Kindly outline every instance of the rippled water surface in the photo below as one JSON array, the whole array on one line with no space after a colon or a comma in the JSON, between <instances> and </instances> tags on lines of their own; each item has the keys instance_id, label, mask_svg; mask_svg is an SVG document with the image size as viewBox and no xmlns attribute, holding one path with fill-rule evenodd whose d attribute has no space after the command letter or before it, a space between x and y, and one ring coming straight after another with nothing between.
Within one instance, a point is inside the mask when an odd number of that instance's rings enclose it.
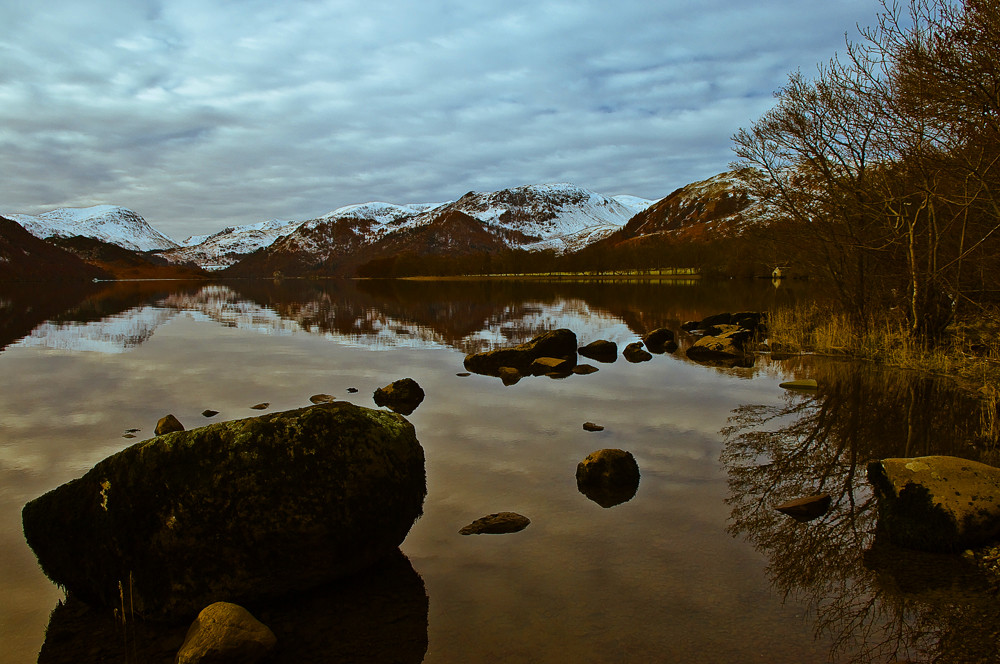
<instances>
[{"instance_id":1,"label":"rippled water surface","mask_svg":"<svg viewBox=\"0 0 1000 664\"><path fill-rule=\"evenodd\" d=\"M687 360L683 348L636 365L620 359L587 376L525 378L510 387L489 376L461 376L465 354L524 341L549 328L570 327L582 344L603 337L624 346L648 330L729 310L760 310L810 296L809 292L762 284L559 284L289 281L223 284L125 283L90 290L0 289L0 585L0 662L34 662L61 592L43 576L21 533L20 508L27 501L82 474L100 459L152 434L157 418L172 412L189 429L207 422L203 409L220 411L212 421L255 416L250 405L269 401L269 411L301 407L317 392L373 408L372 391L398 378L413 377L428 395L410 419L426 452L428 493L423 512L400 549L404 557L347 586L261 609L280 637L298 646L294 661L322 661L334 641L353 651L354 661L471 662L650 662L990 661L996 651L997 600L957 558L913 556L878 542L864 466L872 458L940 453L976 457L970 441L978 415L966 400L941 383L842 362L760 357L753 368L706 367ZM638 492L630 501L605 509L577 491L576 463L600 448L621 448L634 454L642 473ZM515 511L532 519L526 531L506 535L460 536L457 530L478 517L498 511ZM801 525L772 510L779 502L818 492L831 492L834 504L827 516ZM790 393L777 388L782 380L809 376L821 381L819 393ZM79 639L61 656L84 655ZM582 430L585 420L605 426L599 433Z\"/></svg>"}]
</instances>

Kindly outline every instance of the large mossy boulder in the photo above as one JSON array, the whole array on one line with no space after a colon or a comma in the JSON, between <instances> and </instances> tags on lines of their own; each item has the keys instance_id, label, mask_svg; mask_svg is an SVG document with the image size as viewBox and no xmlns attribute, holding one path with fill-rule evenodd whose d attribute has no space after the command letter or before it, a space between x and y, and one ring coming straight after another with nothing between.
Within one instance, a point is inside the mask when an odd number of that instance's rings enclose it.
<instances>
[{"instance_id":1,"label":"large mossy boulder","mask_svg":"<svg viewBox=\"0 0 1000 664\"><path fill-rule=\"evenodd\" d=\"M912 458L892 458L870 463L868 467L868 479L873 486L878 500L879 526L897 546L927 551L954 552L1000 540L1000 468L950 456L929 456Z\"/></svg>"},{"instance_id":2,"label":"large mossy boulder","mask_svg":"<svg viewBox=\"0 0 1000 664\"><path fill-rule=\"evenodd\" d=\"M556 329L542 334L518 346L469 355L465 358L464 365L467 370L483 375L500 376L500 367L509 367L515 369L523 375L531 374L533 361L543 357L556 358L567 360L571 366L576 364L577 340L575 333L568 329Z\"/></svg>"},{"instance_id":3,"label":"large mossy boulder","mask_svg":"<svg viewBox=\"0 0 1000 664\"><path fill-rule=\"evenodd\" d=\"M411 424L398 414L337 402L157 436L104 459L85 475L26 504L22 513L25 536L47 576L87 603L109 607L120 604L119 583L140 613L156 617L191 616L215 601L246 602L304 590L357 571L395 551L421 512L426 490L424 455Z\"/></svg>"}]
</instances>

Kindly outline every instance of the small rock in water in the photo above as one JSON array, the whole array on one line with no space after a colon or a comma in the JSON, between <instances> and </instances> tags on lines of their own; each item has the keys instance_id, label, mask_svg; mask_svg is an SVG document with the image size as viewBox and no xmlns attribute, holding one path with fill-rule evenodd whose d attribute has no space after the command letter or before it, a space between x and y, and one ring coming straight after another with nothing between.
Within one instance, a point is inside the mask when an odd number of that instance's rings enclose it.
<instances>
[{"instance_id":1,"label":"small rock in water","mask_svg":"<svg viewBox=\"0 0 1000 664\"><path fill-rule=\"evenodd\" d=\"M796 499L782 504L775 507L776 510L789 516L799 522L806 522L823 516L829 509L832 500L830 494L825 493L819 495L809 496Z\"/></svg>"},{"instance_id":2,"label":"small rock in water","mask_svg":"<svg viewBox=\"0 0 1000 664\"><path fill-rule=\"evenodd\" d=\"M588 421L583 424L583 429L587 431L594 432L603 431L605 427Z\"/></svg>"},{"instance_id":3,"label":"small rock in water","mask_svg":"<svg viewBox=\"0 0 1000 664\"><path fill-rule=\"evenodd\" d=\"M250 406L251 409L262 410L263 410L269 407L270 403L268 402L263 402Z\"/></svg>"},{"instance_id":4,"label":"small rock in water","mask_svg":"<svg viewBox=\"0 0 1000 664\"><path fill-rule=\"evenodd\" d=\"M467 372L459 372L461 373L457 373L456 376L461 377L467 377L471 376L471 373Z\"/></svg>"},{"instance_id":5,"label":"small rock in water","mask_svg":"<svg viewBox=\"0 0 1000 664\"><path fill-rule=\"evenodd\" d=\"M652 355L643 348L643 344L640 342L635 342L627 345L623 351L623 355L628 362L637 363L648 361L652 359Z\"/></svg>"},{"instance_id":6,"label":"small rock in water","mask_svg":"<svg viewBox=\"0 0 1000 664\"><path fill-rule=\"evenodd\" d=\"M779 388L798 390L818 390L818 384L816 380L812 379L801 379L799 380L788 381L779 384Z\"/></svg>"},{"instance_id":7,"label":"small rock in water","mask_svg":"<svg viewBox=\"0 0 1000 664\"><path fill-rule=\"evenodd\" d=\"M358 391L358 389L354 387L350 387L345 390L349 393L357 393Z\"/></svg>"},{"instance_id":8,"label":"small rock in water","mask_svg":"<svg viewBox=\"0 0 1000 664\"><path fill-rule=\"evenodd\" d=\"M569 360L563 358L543 357L534 359L530 367L530 372L535 375L546 375L550 373L567 373L571 370L574 363Z\"/></svg>"},{"instance_id":9,"label":"small rock in water","mask_svg":"<svg viewBox=\"0 0 1000 664\"><path fill-rule=\"evenodd\" d=\"M127 439L131 439L136 437L135 434L131 433L124 433L122 437Z\"/></svg>"},{"instance_id":10,"label":"small rock in water","mask_svg":"<svg viewBox=\"0 0 1000 664\"><path fill-rule=\"evenodd\" d=\"M218 414L218 411L213 410L209 409L202 411L202 415L207 418L213 417Z\"/></svg>"},{"instance_id":11,"label":"small rock in water","mask_svg":"<svg viewBox=\"0 0 1000 664\"><path fill-rule=\"evenodd\" d=\"M373 394L373 399L376 405L385 406L402 415L409 415L418 407L425 397L425 393L418 383L411 378L402 378L382 388L377 388Z\"/></svg>"},{"instance_id":12,"label":"small rock in water","mask_svg":"<svg viewBox=\"0 0 1000 664\"><path fill-rule=\"evenodd\" d=\"M498 372L499 376L505 386L515 385L522 377L521 373L517 369L510 367L499 367Z\"/></svg>"},{"instance_id":13,"label":"small rock in water","mask_svg":"<svg viewBox=\"0 0 1000 664\"><path fill-rule=\"evenodd\" d=\"M595 373L600 369L592 365L588 364L579 364L572 368L572 373L580 375L585 375Z\"/></svg>"},{"instance_id":14,"label":"small rock in water","mask_svg":"<svg viewBox=\"0 0 1000 664\"><path fill-rule=\"evenodd\" d=\"M667 328L658 328L645 335L642 339L647 349L652 353L661 354L665 352L672 352L678 348L674 340L674 335L673 331Z\"/></svg>"},{"instance_id":15,"label":"small rock in water","mask_svg":"<svg viewBox=\"0 0 1000 664\"><path fill-rule=\"evenodd\" d=\"M125 430L125 433L135 433L141 431L141 429L139 428L130 428Z\"/></svg>"},{"instance_id":16,"label":"small rock in water","mask_svg":"<svg viewBox=\"0 0 1000 664\"><path fill-rule=\"evenodd\" d=\"M530 520L522 515L511 512L501 512L482 517L462 528L459 533L463 535L478 534L502 534L518 532L524 529L530 524Z\"/></svg>"},{"instance_id":17,"label":"small rock in water","mask_svg":"<svg viewBox=\"0 0 1000 664\"><path fill-rule=\"evenodd\" d=\"M606 509L628 501L637 493L640 480L639 468L632 454L621 449L604 449L593 452L578 464L576 474L578 490L588 498Z\"/></svg>"},{"instance_id":18,"label":"small rock in water","mask_svg":"<svg viewBox=\"0 0 1000 664\"><path fill-rule=\"evenodd\" d=\"M336 399L332 395L326 394L315 394L310 397L310 401L314 404L327 403L334 401Z\"/></svg>"},{"instance_id":19,"label":"small rock in water","mask_svg":"<svg viewBox=\"0 0 1000 664\"><path fill-rule=\"evenodd\" d=\"M273 632L240 605L225 602L215 602L201 611L191 626L175 659L176 664L191 664L207 662L238 662L252 664L260 661L275 647L277 640Z\"/></svg>"},{"instance_id":20,"label":"small rock in water","mask_svg":"<svg viewBox=\"0 0 1000 664\"><path fill-rule=\"evenodd\" d=\"M168 414L159 420L155 428L155 436L178 431L184 431L184 427L173 414Z\"/></svg>"},{"instance_id":21,"label":"small rock in water","mask_svg":"<svg viewBox=\"0 0 1000 664\"><path fill-rule=\"evenodd\" d=\"M617 345L613 342L605 340L598 340L578 349L579 354L591 359L606 363L613 363L617 359L618 351Z\"/></svg>"}]
</instances>

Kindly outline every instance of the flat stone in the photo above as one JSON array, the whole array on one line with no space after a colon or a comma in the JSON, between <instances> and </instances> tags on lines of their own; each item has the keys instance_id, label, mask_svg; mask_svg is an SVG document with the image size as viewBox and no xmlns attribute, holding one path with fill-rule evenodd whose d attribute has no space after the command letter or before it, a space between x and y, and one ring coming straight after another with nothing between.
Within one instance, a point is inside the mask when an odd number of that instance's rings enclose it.
<instances>
[{"instance_id":1,"label":"flat stone","mask_svg":"<svg viewBox=\"0 0 1000 664\"><path fill-rule=\"evenodd\" d=\"M578 349L579 354L593 360L605 363L612 363L616 361L618 354L618 348L616 343L602 339L590 343Z\"/></svg>"},{"instance_id":2,"label":"flat stone","mask_svg":"<svg viewBox=\"0 0 1000 664\"><path fill-rule=\"evenodd\" d=\"M263 402L250 406L251 409L259 410L263 410L268 408L271 404L268 402Z\"/></svg>"},{"instance_id":3,"label":"flat stone","mask_svg":"<svg viewBox=\"0 0 1000 664\"><path fill-rule=\"evenodd\" d=\"M518 532L525 529L531 522L527 517L513 512L501 512L482 517L461 529L459 533L463 535L478 534L504 534Z\"/></svg>"},{"instance_id":4,"label":"flat stone","mask_svg":"<svg viewBox=\"0 0 1000 664\"><path fill-rule=\"evenodd\" d=\"M598 367L588 364L578 364L572 368L572 373L579 375L588 375L599 371Z\"/></svg>"},{"instance_id":5,"label":"flat stone","mask_svg":"<svg viewBox=\"0 0 1000 664\"><path fill-rule=\"evenodd\" d=\"M322 393L313 395L309 399L313 404L328 403L335 401L335 397L331 395Z\"/></svg>"},{"instance_id":6,"label":"flat stone","mask_svg":"<svg viewBox=\"0 0 1000 664\"><path fill-rule=\"evenodd\" d=\"M574 363L569 360L563 358L543 357L534 359L530 367L530 372L534 375L542 375L554 372L559 373L569 373L572 369Z\"/></svg>"},{"instance_id":7,"label":"flat stone","mask_svg":"<svg viewBox=\"0 0 1000 664\"><path fill-rule=\"evenodd\" d=\"M830 494L825 493L823 494L803 497L783 503L775 507L774 509L791 517L797 521L802 522L806 522L823 516L829 509L832 499Z\"/></svg>"},{"instance_id":8,"label":"flat stone","mask_svg":"<svg viewBox=\"0 0 1000 664\"><path fill-rule=\"evenodd\" d=\"M590 432L594 432L603 431L606 427L588 421L582 425L583 429Z\"/></svg>"},{"instance_id":9,"label":"flat stone","mask_svg":"<svg viewBox=\"0 0 1000 664\"><path fill-rule=\"evenodd\" d=\"M779 384L779 387L784 389L810 391L818 389L818 382L814 379L800 379L798 380L788 381Z\"/></svg>"},{"instance_id":10,"label":"flat stone","mask_svg":"<svg viewBox=\"0 0 1000 664\"><path fill-rule=\"evenodd\" d=\"M218 414L218 411L208 409L202 411L202 415L207 418L213 417Z\"/></svg>"},{"instance_id":11,"label":"flat stone","mask_svg":"<svg viewBox=\"0 0 1000 664\"><path fill-rule=\"evenodd\" d=\"M927 551L955 552L1000 540L1000 469L977 462L949 456L928 456L913 458L889 458L868 464L868 479L873 486L878 500L879 526L895 545Z\"/></svg>"}]
</instances>

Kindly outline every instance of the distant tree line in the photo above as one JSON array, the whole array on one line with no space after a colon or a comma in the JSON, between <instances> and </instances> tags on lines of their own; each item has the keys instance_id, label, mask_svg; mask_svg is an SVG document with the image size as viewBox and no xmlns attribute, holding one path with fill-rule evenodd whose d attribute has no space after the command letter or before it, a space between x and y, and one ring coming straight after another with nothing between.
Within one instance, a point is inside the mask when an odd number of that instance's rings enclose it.
<instances>
[{"instance_id":1,"label":"distant tree line","mask_svg":"<svg viewBox=\"0 0 1000 664\"><path fill-rule=\"evenodd\" d=\"M734 137L743 187L762 204L771 229L771 240L784 246L789 260L833 279L845 309L863 323L879 312L899 307L913 336L932 342L939 338L957 310L977 303L1000 287L1000 35L1000 4L993 0L911 0L903 6L884 0L878 23L810 78L796 71L777 95L776 107Z\"/></svg>"}]
</instances>

